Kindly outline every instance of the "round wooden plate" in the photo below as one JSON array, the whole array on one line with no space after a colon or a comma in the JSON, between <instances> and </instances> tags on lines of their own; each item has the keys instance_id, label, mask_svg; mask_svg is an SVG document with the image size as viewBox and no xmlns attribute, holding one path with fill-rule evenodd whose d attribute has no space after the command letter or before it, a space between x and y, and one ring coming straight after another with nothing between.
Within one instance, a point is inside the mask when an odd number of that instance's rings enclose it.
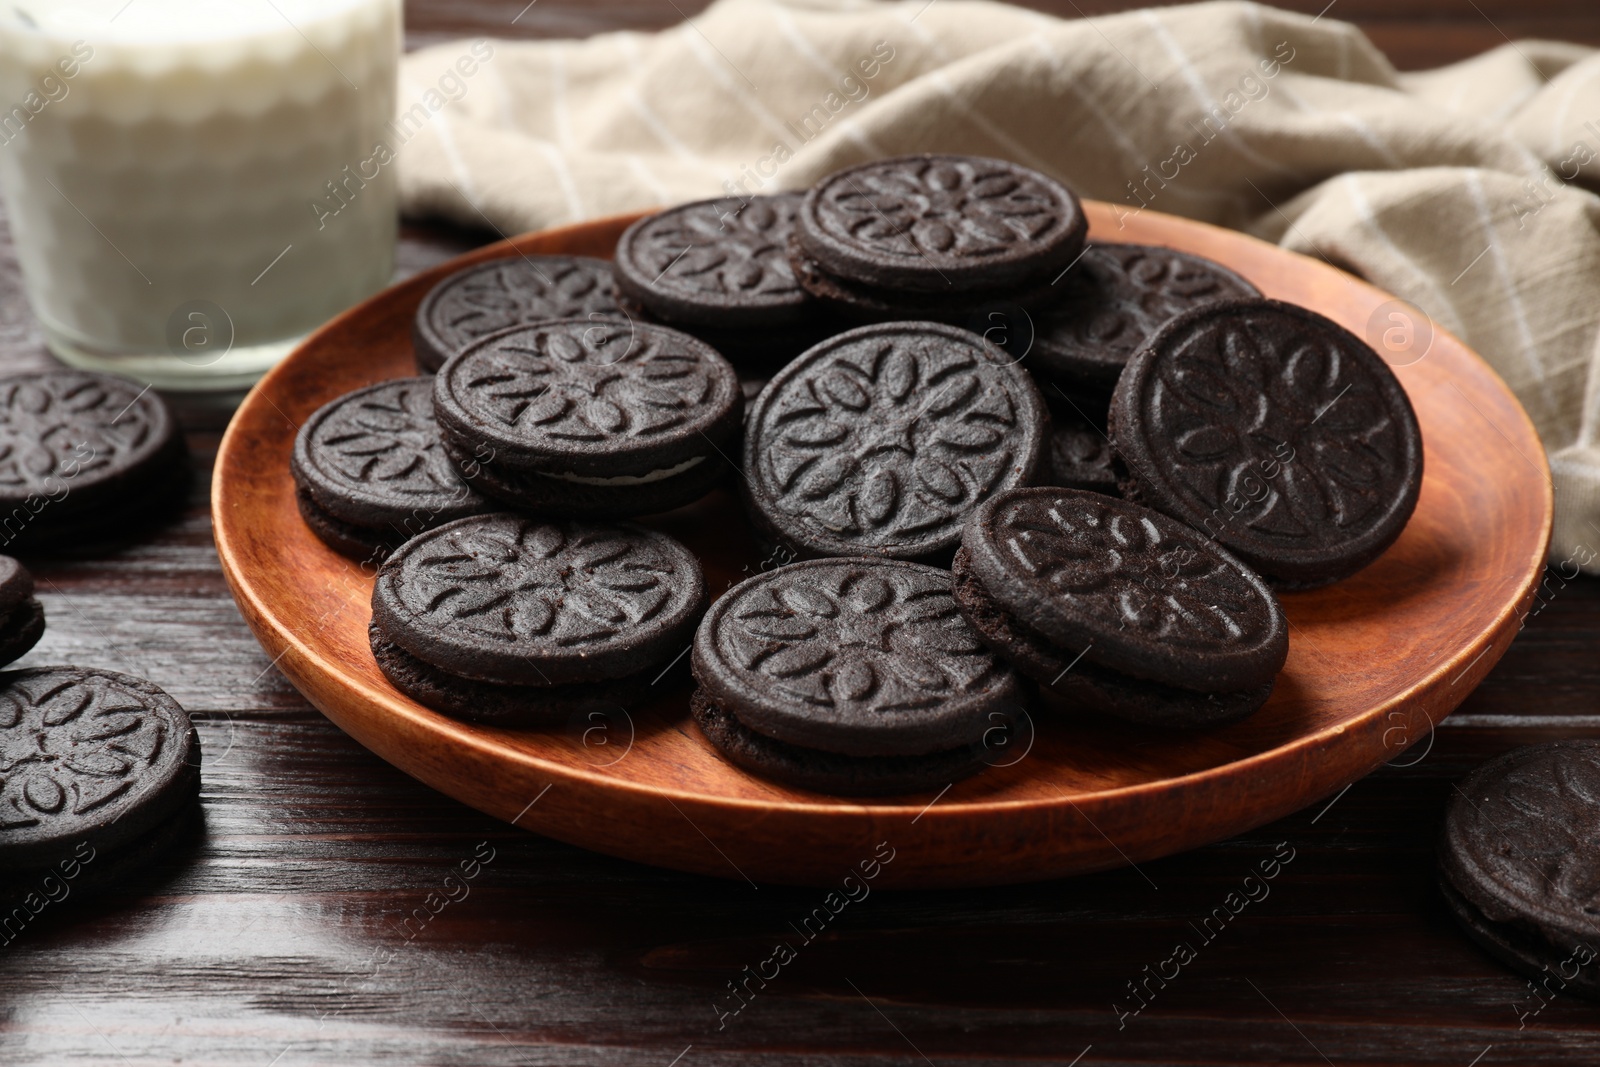
<instances>
[{"instance_id":1,"label":"round wooden plate","mask_svg":"<svg viewBox=\"0 0 1600 1067\"><path fill-rule=\"evenodd\" d=\"M1039 711L1030 748L941 793L863 802L784 789L734 769L703 741L688 715L686 683L665 681L655 702L559 729L519 732L460 723L412 702L387 684L367 648L371 575L320 544L298 516L288 461L295 430L316 407L345 392L382 379L415 374L408 332L421 297L444 275L470 263L519 253L577 253L608 257L630 216L532 234L475 251L387 290L325 326L257 385L232 419L215 466L213 502L217 548L237 603L270 658L329 719L384 759L452 797L524 828L616 856L719 877L832 886L861 861L892 854L878 885L954 886L1042 879L1137 862L1212 842L1287 815L1362 777L1426 735L1485 675L1513 639L1544 562L1551 527L1552 495L1537 435L1513 395L1483 361L1457 340L1439 333L1422 359L1396 370L1418 412L1425 442L1426 475L1416 513L1398 542L1380 560L1335 587L1283 597L1293 634L1288 662L1268 706L1243 723L1197 736L1161 736ZM1269 295L1315 308L1362 335L1389 296L1336 269L1240 234L1151 212L1132 216L1120 230L1112 207L1090 203L1091 238L1163 244L1208 256L1238 271ZM689 508L650 520L699 554L714 595L762 567L734 497L721 491Z\"/></svg>"}]
</instances>

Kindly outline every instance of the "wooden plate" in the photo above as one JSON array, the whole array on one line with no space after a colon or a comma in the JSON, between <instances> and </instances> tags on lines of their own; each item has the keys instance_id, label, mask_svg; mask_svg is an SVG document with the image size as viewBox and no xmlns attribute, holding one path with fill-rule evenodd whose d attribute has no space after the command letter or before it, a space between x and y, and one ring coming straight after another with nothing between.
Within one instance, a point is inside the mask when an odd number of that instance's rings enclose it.
<instances>
[{"instance_id":1,"label":"wooden plate","mask_svg":"<svg viewBox=\"0 0 1600 1067\"><path fill-rule=\"evenodd\" d=\"M1199 736L1166 737L1039 713L1031 750L938 794L861 803L780 788L730 767L702 740L688 715L685 685L626 713L546 731L510 731L459 723L411 702L386 683L367 647L371 575L321 545L298 517L288 460L295 430L316 407L357 386L413 372L409 335L414 310L432 284L465 264L513 254L568 252L608 257L628 217L524 236L476 251L385 291L325 326L261 381L239 408L223 441L215 470L213 505L218 552L238 605L268 655L315 706L377 755L454 798L527 829L613 855L708 875L829 886L876 852L894 857L880 873L878 885L951 886L1043 879L1137 862L1218 840L1289 814L1345 786L1421 740L1484 676L1511 642L1545 561L1553 498L1540 442L1518 402L1485 363L1458 341L1439 333L1422 359L1396 370L1422 421L1427 473L1416 513L1396 546L1356 576L1330 588L1284 597L1293 633L1288 663L1268 706L1244 723ZM1092 237L1170 245L1224 262L1270 295L1315 308L1362 335L1389 296L1329 266L1233 232L1148 211L1119 229L1110 205L1088 204ZM678 536L701 556L714 594L761 567L734 498L722 492L650 524Z\"/></svg>"}]
</instances>

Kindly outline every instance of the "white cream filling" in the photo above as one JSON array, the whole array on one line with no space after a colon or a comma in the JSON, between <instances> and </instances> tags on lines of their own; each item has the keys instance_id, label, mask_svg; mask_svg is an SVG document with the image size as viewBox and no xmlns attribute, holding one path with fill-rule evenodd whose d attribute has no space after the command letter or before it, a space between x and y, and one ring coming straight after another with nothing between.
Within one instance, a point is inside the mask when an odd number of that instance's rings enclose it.
<instances>
[{"instance_id":1,"label":"white cream filling","mask_svg":"<svg viewBox=\"0 0 1600 1067\"><path fill-rule=\"evenodd\" d=\"M571 473L539 472L541 476L578 484L597 486L626 486L650 484L682 473L698 465L708 457L702 456L695 456L673 467L655 470L643 475L625 475L606 477L587 476Z\"/></svg>"}]
</instances>

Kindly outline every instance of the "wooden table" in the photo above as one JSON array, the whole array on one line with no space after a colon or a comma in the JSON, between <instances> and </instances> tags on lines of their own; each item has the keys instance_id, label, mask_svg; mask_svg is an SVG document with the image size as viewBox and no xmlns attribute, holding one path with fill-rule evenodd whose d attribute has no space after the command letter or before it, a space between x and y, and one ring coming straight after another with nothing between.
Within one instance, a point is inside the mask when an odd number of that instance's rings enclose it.
<instances>
[{"instance_id":1,"label":"wooden table","mask_svg":"<svg viewBox=\"0 0 1600 1067\"><path fill-rule=\"evenodd\" d=\"M129 671L162 684L199 719L205 754L204 841L102 903L49 908L0 954L0 1063L214 1063L286 1067L317 1063L604 1064L974 1064L1031 1058L1069 1063L1282 1063L1593 1064L1600 1055L1600 1009L1560 996L1533 1017L1527 984L1489 962L1457 934L1433 889L1432 845L1449 783L1479 761L1518 745L1560 737L1600 736L1600 581L1550 579L1540 607L1496 671L1431 740L1342 794L1262 830L1175 858L1070 881L977 891L876 894L850 909L737 1015L720 1021L714 1003L821 899L820 891L715 881L631 865L519 832L441 797L380 762L323 720L274 669L249 635L225 589L211 542L204 487L216 430L190 433L199 462L187 514L172 528L109 558L41 563L37 570L51 630L27 663L72 662ZM1404 67L1450 60L1524 33L1600 40L1584 0L1344 0L1333 13L1362 20ZM408 12L417 42L462 33L577 34L618 26L662 26L698 5L542 0L510 28L522 0L428 1ZM0 359L8 368L46 361L17 286L8 233L0 229ZM1265 897L1204 945L1194 929L1266 856L1294 854ZM413 225L402 247L406 272L484 240L487 235ZM1137 1013L1130 991L1181 941L1199 953ZM483 864L466 897L439 907L446 875L474 858Z\"/></svg>"}]
</instances>

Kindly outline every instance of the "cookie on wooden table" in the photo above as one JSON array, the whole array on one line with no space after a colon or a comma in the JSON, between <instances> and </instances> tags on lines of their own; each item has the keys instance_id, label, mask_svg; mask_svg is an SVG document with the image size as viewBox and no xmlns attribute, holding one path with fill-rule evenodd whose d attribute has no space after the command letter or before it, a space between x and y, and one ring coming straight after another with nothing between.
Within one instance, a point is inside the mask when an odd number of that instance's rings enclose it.
<instances>
[{"instance_id":1,"label":"cookie on wooden table","mask_svg":"<svg viewBox=\"0 0 1600 1067\"><path fill-rule=\"evenodd\" d=\"M40 884L51 877L74 892L117 884L165 851L193 828L194 802L199 788L201 755L196 731L184 710L162 690L143 679L96 668L58 666L0 672L0 863L13 894L41 893Z\"/></svg>"},{"instance_id":2,"label":"cookie on wooden table","mask_svg":"<svg viewBox=\"0 0 1600 1067\"><path fill-rule=\"evenodd\" d=\"M686 334L656 324L554 320L499 333L454 356L435 377L435 410L448 452L470 475L472 487L522 511L565 518L613 518L668 510L698 500L725 476L742 419L743 396L735 369L708 345Z\"/></svg>"},{"instance_id":3,"label":"cookie on wooden table","mask_svg":"<svg viewBox=\"0 0 1600 1067\"><path fill-rule=\"evenodd\" d=\"M34 580L32 574L16 560L8 556L0 555L0 667L20 658L36 645L45 630L45 616L43 607L34 595Z\"/></svg>"},{"instance_id":4,"label":"cookie on wooden table","mask_svg":"<svg viewBox=\"0 0 1600 1067\"><path fill-rule=\"evenodd\" d=\"M1084 389L1112 389L1130 357L1166 322L1191 308L1221 301L1259 298L1260 293L1253 285L1221 265L1192 254L1157 246L1094 242L1056 283L1053 299L1032 312L1033 334L1024 362L1034 373Z\"/></svg>"},{"instance_id":5,"label":"cookie on wooden table","mask_svg":"<svg viewBox=\"0 0 1600 1067\"><path fill-rule=\"evenodd\" d=\"M646 691L686 649L706 605L707 591L698 561L685 547L666 535L635 526L542 521L504 513L463 518L414 538L389 557L377 573L369 638L379 667L396 687L420 703L454 716L506 725L533 725L564 720L571 712L600 702L626 703Z\"/></svg>"},{"instance_id":6,"label":"cookie on wooden table","mask_svg":"<svg viewBox=\"0 0 1600 1067\"><path fill-rule=\"evenodd\" d=\"M992 493L1033 482L1045 464L1048 413L1032 380L974 333L933 322L894 322L863 327L836 336L809 350L777 374L760 394L747 421L743 457L747 506L759 535L768 542L789 544L805 557L873 555L915 560L948 561L970 512Z\"/></svg>"},{"instance_id":7,"label":"cookie on wooden table","mask_svg":"<svg viewBox=\"0 0 1600 1067\"><path fill-rule=\"evenodd\" d=\"M1055 487L1038 487L1000 493L979 509L966 529L954 563L954 597L963 614L984 642L1053 695L1074 706L1136 723L1179 728L1209 727L1248 716L1265 703L1288 652L1288 622L1269 586L1257 575L1201 534L1152 510L1099 494Z\"/></svg>"},{"instance_id":8,"label":"cookie on wooden table","mask_svg":"<svg viewBox=\"0 0 1600 1067\"><path fill-rule=\"evenodd\" d=\"M1470 938L1498 961L1544 985L1546 996L1566 991L1600 1000L1600 916L1596 915L1595 896L1600 870L1593 843L1600 824L1600 741L1568 740L1519 748L1479 766L1452 790L1438 849L1442 892L1452 913Z\"/></svg>"},{"instance_id":9,"label":"cookie on wooden table","mask_svg":"<svg viewBox=\"0 0 1600 1067\"><path fill-rule=\"evenodd\" d=\"M907 318L961 321L996 303L1030 306L1049 299L1054 281L1082 251L1088 224L1077 197L1058 181L1018 164L982 157L928 154L897 157L857 165L829 174L807 192L798 213L789 252L798 280L808 291L842 313L867 321Z\"/></svg>"},{"instance_id":10,"label":"cookie on wooden table","mask_svg":"<svg viewBox=\"0 0 1600 1067\"><path fill-rule=\"evenodd\" d=\"M457 271L439 282L420 303L413 325L413 349L419 369L426 373L435 372L450 356L493 332L533 322L556 318L626 319L618 303L612 264L602 260L584 256L526 255L493 260Z\"/></svg>"},{"instance_id":11,"label":"cookie on wooden table","mask_svg":"<svg viewBox=\"0 0 1600 1067\"><path fill-rule=\"evenodd\" d=\"M855 558L808 561L772 570L737 585L714 603L693 639L692 668L698 687L690 707L703 734L731 761L758 775L804 789L843 795L882 795L937 790L984 767L994 739L1012 729L1021 711L1021 692L1014 673L988 650L963 620L950 595L948 571L894 560Z\"/></svg>"},{"instance_id":12,"label":"cookie on wooden table","mask_svg":"<svg viewBox=\"0 0 1600 1067\"><path fill-rule=\"evenodd\" d=\"M189 476L185 443L168 405L152 390L117 376L62 370L0 377L0 547L10 551L50 550L119 540L175 508L187 494Z\"/></svg>"},{"instance_id":13,"label":"cookie on wooden table","mask_svg":"<svg viewBox=\"0 0 1600 1067\"><path fill-rule=\"evenodd\" d=\"M492 509L490 503L468 484L463 468L447 455L434 415L432 378L418 377L386 381L345 394L314 412L298 431L290 460L299 508L308 526L329 546L350 557L376 564L411 536L449 521Z\"/></svg>"},{"instance_id":14,"label":"cookie on wooden table","mask_svg":"<svg viewBox=\"0 0 1600 1067\"><path fill-rule=\"evenodd\" d=\"M1171 320L1128 362L1113 396L1110 431L1119 460L1127 469L1123 493L1211 536L1256 570L1284 588L1307 588L1342 579L1374 560L1397 539L1417 504L1423 473L1423 443L1415 412L1393 372L1363 340L1316 312L1283 302L1261 300L1206 305Z\"/></svg>"}]
</instances>

